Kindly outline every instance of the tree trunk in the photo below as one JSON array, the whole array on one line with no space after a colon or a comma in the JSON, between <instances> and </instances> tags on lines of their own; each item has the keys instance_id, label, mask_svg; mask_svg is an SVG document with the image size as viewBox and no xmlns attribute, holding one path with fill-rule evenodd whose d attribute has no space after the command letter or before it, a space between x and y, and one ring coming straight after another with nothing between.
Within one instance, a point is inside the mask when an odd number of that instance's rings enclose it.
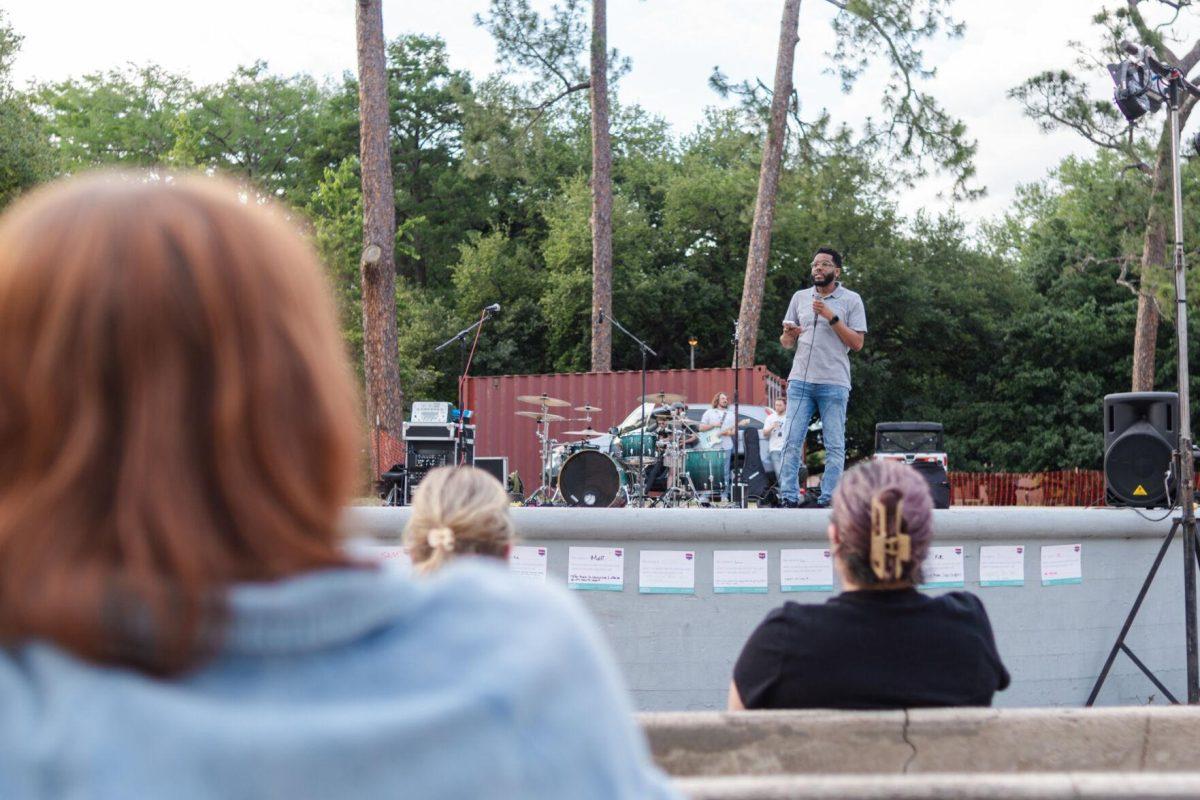
<instances>
[{"instance_id":1,"label":"tree trunk","mask_svg":"<svg viewBox=\"0 0 1200 800\"><path fill-rule=\"evenodd\" d=\"M364 220L361 272L367 417L373 432L370 443L373 469L376 476L391 465L380 463L387 441L400 441L403 416L403 400L397 360L394 241L396 228L393 181L388 137L389 115L381 0L358 0L356 10L357 52L359 76L360 150Z\"/></svg>"},{"instance_id":2,"label":"tree trunk","mask_svg":"<svg viewBox=\"0 0 1200 800\"><path fill-rule=\"evenodd\" d=\"M590 83L592 154L592 207L591 220L593 247L592 322L591 371L596 372L610 371L612 367L612 328L611 324L613 279L612 248L612 200L611 151L607 81L606 0L593 0L591 52L591 79Z\"/></svg>"},{"instance_id":3,"label":"tree trunk","mask_svg":"<svg viewBox=\"0 0 1200 800\"><path fill-rule=\"evenodd\" d=\"M1153 299L1153 281L1146 280L1153 270L1167 268L1168 230L1160 198L1172 193L1171 136L1169 122L1163 124L1152 177L1150 204L1144 236L1143 251L1140 267L1140 284L1135 331L1131 391L1154 391L1156 344L1160 316ZM1197 101L1189 95L1181 105L1179 113L1179 129L1183 130ZM1173 229L1170 234L1173 243L1174 235Z\"/></svg>"},{"instance_id":4,"label":"tree trunk","mask_svg":"<svg viewBox=\"0 0 1200 800\"><path fill-rule=\"evenodd\" d=\"M776 202L787 129L787 108L793 89L793 71L795 48L798 42L798 19L801 0L785 0L778 48L776 69L768 130L764 148L737 329L739 334L738 359L741 366L752 366L754 361Z\"/></svg>"},{"instance_id":5,"label":"tree trunk","mask_svg":"<svg viewBox=\"0 0 1200 800\"><path fill-rule=\"evenodd\" d=\"M1159 314L1150 289L1139 290L1135 330L1131 392L1154 391L1156 342ZM1144 238L1144 247L1141 265L1142 283L1149 270L1163 267L1166 253L1166 230L1160 214L1152 207Z\"/></svg>"}]
</instances>

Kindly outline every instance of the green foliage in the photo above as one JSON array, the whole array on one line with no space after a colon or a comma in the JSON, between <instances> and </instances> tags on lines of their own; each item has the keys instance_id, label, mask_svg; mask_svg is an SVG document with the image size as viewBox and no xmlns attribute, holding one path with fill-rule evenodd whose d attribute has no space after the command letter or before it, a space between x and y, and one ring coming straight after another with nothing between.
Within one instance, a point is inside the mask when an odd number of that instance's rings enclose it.
<instances>
[{"instance_id":1,"label":"green foliage","mask_svg":"<svg viewBox=\"0 0 1200 800\"><path fill-rule=\"evenodd\" d=\"M11 85L10 70L20 48L22 39L8 24L6 14L0 9L0 209L6 205L23 190L52 175L53 162L42 121L31 107L27 97L15 91Z\"/></svg>"},{"instance_id":2,"label":"green foliage","mask_svg":"<svg viewBox=\"0 0 1200 800\"><path fill-rule=\"evenodd\" d=\"M1148 159L1150 143L1062 162L1047 180L1024 188L1008 213L973 236L955 216L902 218L895 209L896 186L934 164L948 170L966 194L972 144L916 87L925 74L918 45L936 34L958 32L940 0L919 4L852 1L837 15L835 60L850 83L859 76L850 45L890 49L894 98L864 135L833 126L826 115L803 125L783 161L759 335L759 362L785 377L792 355L778 344L779 320L793 293L808 283L808 263L817 246L834 245L846 256L845 284L864 296L870 328L863 351L855 355L848 432L851 459L869 454L876 421L929 419L945 423L952 468L1010 470L1098 466L1101 397L1127 388L1136 288L1142 280L1166 301L1171 287L1135 270L1151 199L1143 172L1124 168L1132 154ZM435 36L405 35L388 44L396 213L398 360L409 399L454 398L463 355L457 345L435 354L435 346L479 320L482 307L499 301L504 310L473 338L473 374L533 373L588 369L591 268L589 118L582 97L538 108L572 81L585 80L586 3L562 0L544 17L522 0L495 1L483 22L503 45L501 74L477 82L450 67L444 42ZM337 299L348 351L362 364L361 286L362 201L358 158L357 83L351 75L330 86L303 75L276 77L261 61L236 70L225 80L201 87L152 65L92 74L17 93L5 73L20 40L0 19L0 202L48 175L108 164L194 166L231 173L265 196L278 197L303 213ZM709 109L698 128L680 136L646 109L612 103L614 316L658 351L650 369L686 367L689 335L699 339L696 367L728 366L758 180L763 119L751 101L738 108ZM1200 230L1200 164L1184 169L1188 230ZM642 361L636 346L614 333L614 368L637 369ZM1044 90L1075 98L1078 89L1060 75L1027 88L1022 103ZM1075 113L1097 128L1112 120L1107 106L1084 104ZM522 36L552 50L551 70L520 48ZM1164 347L1159 382L1169 387L1177 365ZM944 138L937 147L919 138L926 133Z\"/></svg>"},{"instance_id":3,"label":"green foliage","mask_svg":"<svg viewBox=\"0 0 1200 800\"><path fill-rule=\"evenodd\" d=\"M172 74L156 66L148 65L94 73L38 87L32 95L37 109L46 119L45 127L55 144L62 167L70 172L103 165L115 165L145 167L168 163L175 144L177 131L190 104L193 86L185 77Z\"/></svg>"},{"instance_id":4,"label":"green foliage","mask_svg":"<svg viewBox=\"0 0 1200 800\"><path fill-rule=\"evenodd\" d=\"M305 181L306 171L298 169L308 149L325 94L312 78L302 75L286 78L270 74L266 62L259 61L247 66L238 67L228 79L220 83L198 88L190 94L187 110L176 123L177 144L172 154L172 160L219 171L235 176L268 195L298 204L304 203L317 187Z\"/></svg>"}]
</instances>

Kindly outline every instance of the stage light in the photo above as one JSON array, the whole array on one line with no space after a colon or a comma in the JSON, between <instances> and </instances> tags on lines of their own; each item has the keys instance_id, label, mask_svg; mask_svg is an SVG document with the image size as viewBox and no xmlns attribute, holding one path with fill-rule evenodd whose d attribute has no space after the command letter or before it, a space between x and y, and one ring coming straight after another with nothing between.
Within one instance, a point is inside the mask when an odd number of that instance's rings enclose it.
<instances>
[{"instance_id":1,"label":"stage light","mask_svg":"<svg viewBox=\"0 0 1200 800\"><path fill-rule=\"evenodd\" d=\"M1155 85L1157 78L1141 64L1128 61L1123 61L1118 64L1108 64L1107 68L1115 85L1114 99L1118 108L1126 119L1132 123L1147 113L1157 111L1161 105L1161 94Z\"/></svg>"}]
</instances>

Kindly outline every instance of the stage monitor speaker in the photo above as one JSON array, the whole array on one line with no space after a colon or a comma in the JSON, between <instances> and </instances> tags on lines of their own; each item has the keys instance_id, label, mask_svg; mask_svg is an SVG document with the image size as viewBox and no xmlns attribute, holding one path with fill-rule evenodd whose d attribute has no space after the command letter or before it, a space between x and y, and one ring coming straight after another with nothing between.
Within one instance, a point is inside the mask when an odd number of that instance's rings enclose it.
<instances>
[{"instance_id":1,"label":"stage monitor speaker","mask_svg":"<svg viewBox=\"0 0 1200 800\"><path fill-rule=\"evenodd\" d=\"M507 485L508 467L508 460L507 456L492 457L476 456L474 460L474 466L487 472L497 479L503 487Z\"/></svg>"},{"instance_id":2,"label":"stage monitor speaker","mask_svg":"<svg viewBox=\"0 0 1200 800\"><path fill-rule=\"evenodd\" d=\"M1173 503L1176 485L1173 477L1169 487L1166 482L1173 454L1178 444L1178 395L1173 392L1132 392L1106 395L1104 399L1104 467L1106 502L1110 505L1145 507L1166 507Z\"/></svg>"}]
</instances>

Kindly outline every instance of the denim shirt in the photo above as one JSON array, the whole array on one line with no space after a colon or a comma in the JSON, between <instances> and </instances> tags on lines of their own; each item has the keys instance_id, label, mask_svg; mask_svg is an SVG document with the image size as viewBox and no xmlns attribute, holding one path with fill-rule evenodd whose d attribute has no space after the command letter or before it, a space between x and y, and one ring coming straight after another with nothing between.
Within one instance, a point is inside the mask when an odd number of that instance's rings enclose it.
<instances>
[{"instance_id":1,"label":"denim shirt","mask_svg":"<svg viewBox=\"0 0 1200 800\"><path fill-rule=\"evenodd\" d=\"M128 669L96 666L40 641L0 650L0 798L228 798L675 798L666 778L651 765L616 670L591 621L566 591L518 584L499 566L464 558L433 579L414 581L375 570L329 570L274 583L239 586L230 593L231 618L220 654L184 677L162 681Z\"/></svg>"}]
</instances>

